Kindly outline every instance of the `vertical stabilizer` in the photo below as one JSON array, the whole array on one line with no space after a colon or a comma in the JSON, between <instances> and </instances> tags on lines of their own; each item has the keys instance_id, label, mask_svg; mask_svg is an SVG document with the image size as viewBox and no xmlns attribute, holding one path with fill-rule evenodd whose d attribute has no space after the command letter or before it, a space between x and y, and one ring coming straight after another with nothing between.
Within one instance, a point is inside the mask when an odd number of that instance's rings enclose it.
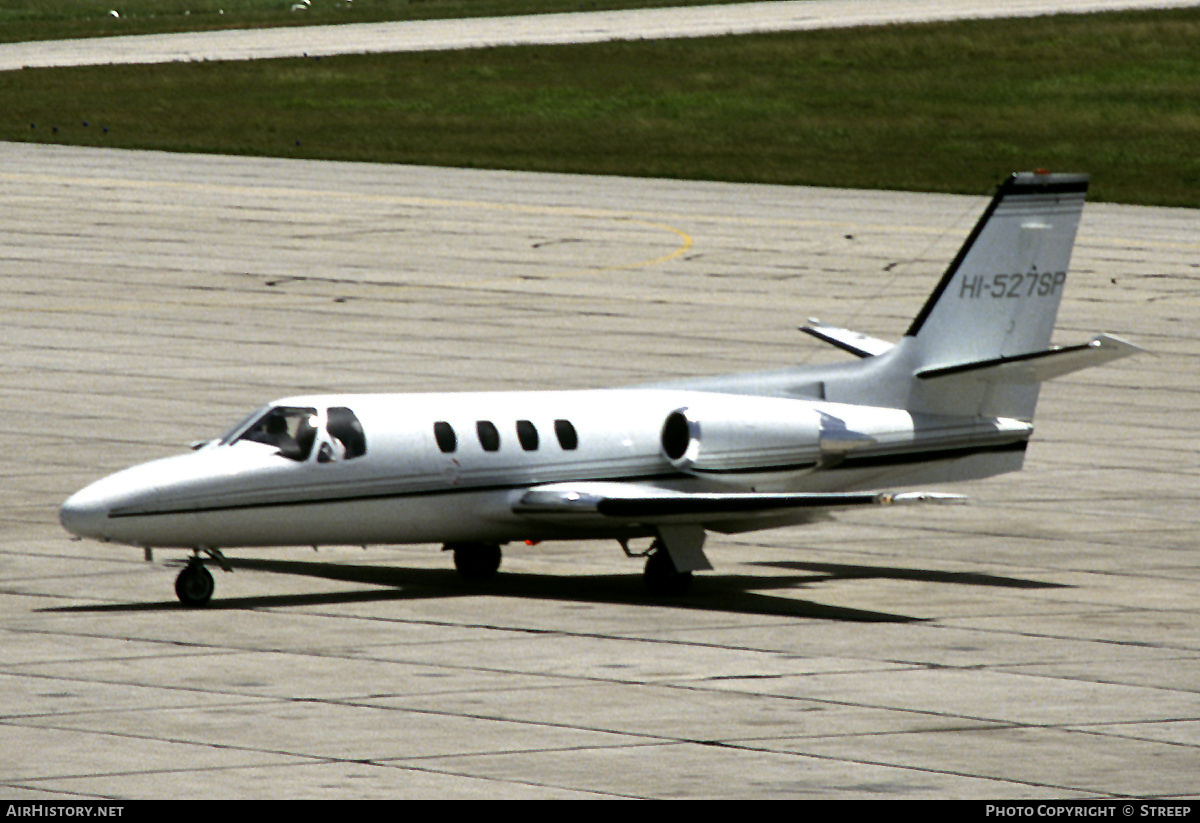
<instances>
[{"instance_id":1,"label":"vertical stabilizer","mask_svg":"<svg viewBox=\"0 0 1200 823\"><path fill-rule=\"evenodd\" d=\"M1069 262L1088 184L1087 175L1017 173L1001 184L991 203L907 333L922 369L939 368L1047 350L1066 281Z\"/></svg>"},{"instance_id":2,"label":"vertical stabilizer","mask_svg":"<svg viewBox=\"0 0 1200 823\"><path fill-rule=\"evenodd\" d=\"M1038 399L1040 379L1011 381L1013 370L983 369L977 366L1013 361L1048 351L1066 281L1068 268L1088 184L1087 175L1069 174L1017 173L1002 183L987 209L906 334L902 347L913 376L958 373L957 377L934 380L918 380L911 384L906 406L912 410L946 414L970 414L1031 420Z\"/></svg>"}]
</instances>

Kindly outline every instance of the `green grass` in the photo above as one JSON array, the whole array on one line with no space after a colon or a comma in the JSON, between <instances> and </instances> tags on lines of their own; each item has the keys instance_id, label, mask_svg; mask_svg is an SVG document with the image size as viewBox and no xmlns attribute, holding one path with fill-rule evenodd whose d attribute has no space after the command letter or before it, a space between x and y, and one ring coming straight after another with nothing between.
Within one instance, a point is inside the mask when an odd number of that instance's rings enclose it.
<instances>
[{"instance_id":1,"label":"green grass","mask_svg":"<svg viewBox=\"0 0 1200 823\"><path fill-rule=\"evenodd\" d=\"M0 139L220 153L852 187L979 193L1012 170L1037 168L1092 172L1095 200L1200 207L1200 8L1171 11L1037 18L709 39L230 63L39 70L0 74Z\"/></svg>"},{"instance_id":2,"label":"green grass","mask_svg":"<svg viewBox=\"0 0 1200 823\"><path fill-rule=\"evenodd\" d=\"M512 15L705 4L714 0L351 0L312 0L305 11L292 11L297 0L6 0L0 8L0 42L5 42L223 29ZM116 9L118 18L109 14Z\"/></svg>"}]
</instances>

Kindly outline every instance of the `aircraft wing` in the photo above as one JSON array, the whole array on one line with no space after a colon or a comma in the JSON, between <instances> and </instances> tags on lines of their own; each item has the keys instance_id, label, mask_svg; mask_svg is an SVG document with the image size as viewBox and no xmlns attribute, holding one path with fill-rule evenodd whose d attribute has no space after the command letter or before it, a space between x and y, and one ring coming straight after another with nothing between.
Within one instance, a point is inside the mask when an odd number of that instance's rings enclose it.
<instances>
[{"instance_id":1,"label":"aircraft wing","mask_svg":"<svg viewBox=\"0 0 1200 823\"><path fill-rule=\"evenodd\" d=\"M745 529L753 528L753 521L759 518L770 519L773 523L792 514L799 523L820 511L860 506L920 503L962 503L967 499L961 495L926 492L752 493L691 493L621 482L553 483L524 491L513 506L514 514L584 527L602 523L635 526L698 524L726 532L728 524L746 521Z\"/></svg>"}]
</instances>

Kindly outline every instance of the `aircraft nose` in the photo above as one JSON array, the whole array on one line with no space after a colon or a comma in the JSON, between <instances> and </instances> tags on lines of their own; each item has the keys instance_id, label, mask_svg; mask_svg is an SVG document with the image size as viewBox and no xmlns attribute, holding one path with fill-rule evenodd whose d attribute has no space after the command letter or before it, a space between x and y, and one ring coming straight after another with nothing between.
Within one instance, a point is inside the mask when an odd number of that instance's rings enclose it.
<instances>
[{"instance_id":1,"label":"aircraft nose","mask_svg":"<svg viewBox=\"0 0 1200 823\"><path fill-rule=\"evenodd\" d=\"M102 532L107 521L109 508L106 501L90 487L77 493L64 502L60 509L60 522L65 529L76 536L100 539L107 539Z\"/></svg>"}]
</instances>

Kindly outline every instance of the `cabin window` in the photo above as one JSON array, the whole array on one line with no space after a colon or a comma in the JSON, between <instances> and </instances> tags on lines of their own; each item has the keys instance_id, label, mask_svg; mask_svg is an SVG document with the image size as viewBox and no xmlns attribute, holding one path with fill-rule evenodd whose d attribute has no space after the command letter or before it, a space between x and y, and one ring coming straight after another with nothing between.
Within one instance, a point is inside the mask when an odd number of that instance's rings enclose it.
<instances>
[{"instance_id":1,"label":"cabin window","mask_svg":"<svg viewBox=\"0 0 1200 823\"><path fill-rule=\"evenodd\" d=\"M578 439L576 430L571 421L560 419L555 421L554 426L557 439L562 449L569 451L577 449L578 445Z\"/></svg>"},{"instance_id":2,"label":"cabin window","mask_svg":"<svg viewBox=\"0 0 1200 823\"><path fill-rule=\"evenodd\" d=\"M499 450L500 446L500 438L499 433L496 427L491 421L477 421L476 428L480 444L485 451L494 452Z\"/></svg>"},{"instance_id":3,"label":"cabin window","mask_svg":"<svg viewBox=\"0 0 1200 823\"><path fill-rule=\"evenodd\" d=\"M272 407L237 437L235 442L245 441L262 443L277 448L279 454L292 460L301 461L307 460L316 438L316 410L312 408L282 407Z\"/></svg>"},{"instance_id":4,"label":"cabin window","mask_svg":"<svg viewBox=\"0 0 1200 823\"><path fill-rule=\"evenodd\" d=\"M344 407L332 407L327 410L327 431L331 438L341 444L344 450L343 459L352 459L364 455L366 451L366 442L364 430L356 415L349 409Z\"/></svg>"},{"instance_id":5,"label":"cabin window","mask_svg":"<svg viewBox=\"0 0 1200 823\"><path fill-rule=\"evenodd\" d=\"M539 443L539 435L537 429L531 421L525 420L518 420L516 423L516 430L519 442L525 451L533 451L538 449Z\"/></svg>"},{"instance_id":6,"label":"cabin window","mask_svg":"<svg viewBox=\"0 0 1200 823\"><path fill-rule=\"evenodd\" d=\"M457 436L452 426L448 423L444 421L439 421L434 424L434 433L437 444L440 450L444 453L452 453L456 451L457 447Z\"/></svg>"}]
</instances>

